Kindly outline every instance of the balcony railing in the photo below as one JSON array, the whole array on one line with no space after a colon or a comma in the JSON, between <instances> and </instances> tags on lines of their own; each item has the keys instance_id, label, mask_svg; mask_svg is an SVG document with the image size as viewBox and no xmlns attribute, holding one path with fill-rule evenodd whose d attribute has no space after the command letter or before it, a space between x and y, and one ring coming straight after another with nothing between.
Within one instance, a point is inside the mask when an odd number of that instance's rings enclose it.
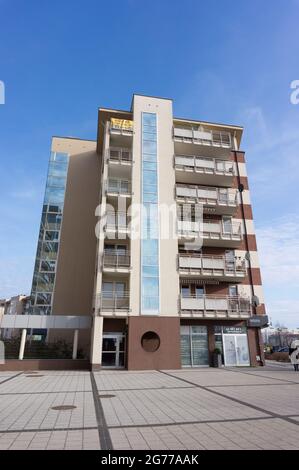
<instances>
[{"instance_id":1,"label":"balcony railing","mask_svg":"<svg viewBox=\"0 0 299 470\"><path fill-rule=\"evenodd\" d=\"M97 296L96 302L97 308L100 312L103 311L129 311L129 306L130 300L129 291L125 291L121 293L111 292L103 292Z\"/></svg>"},{"instance_id":2,"label":"balcony railing","mask_svg":"<svg viewBox=\"0 0 299 470\"><path fill-rule=\"evenodd\" d=\"M231 260L225 256L209 255L203 255L195 253L179 253L178 257L179 263L179 270L180 274L195 275L202 277L213 277L217 278L222 277L243 279L246 274L246 268L245 259L240 257L236 257Z\"/></svg>"},{"instance_id":3,"label":"balcony railing","mask_svg":"<svg viewBox=\"0 0 299 470\"><path fill-rule=\"evenodd\" d=\"M206 129L201 130L197 129L185 128L179 128L175 127L173 132L175 141L191 143L212 147L228 148L231 149L233 148L232 136L229 132L221 131L214 131Z\"/></svg>"},{"instance_id":4,"label":"balcony railing","mask_svg":"<svg viewBox=\"0 0 299 470\"><path fill-rule=\"evenodd\" d=\"M127 196L131 195L132 193L131 183L129 181L125 180L121 180L109 178L106 184L106 193Z\"/></svg>"},{"instance_id":5,"label":"balcony railing","mask_svg":"<svg viewBox=\"0 0 299 470\"><path fill-rule=\"evenodd\" d=\"M112 118L110 124L110 133L115 133L125 135L132 135L133 133L133 121L131 120L126 120L122 119Z\"/></svg>"},{"instance_id":6,"label":"balcony railing","mask_svg":"<svg viewBox=\"0 0 299 470\"><path fill-rule=\"evenodd\" d=\"M190 294L189 296L181 295L180 298L180 308L181 314L190 313L199 315L197 316L223 318L234 318L238 317L242 318L251 316L251 304L249 298L238 296L204 295L198 296Z\"/></svg>"},{"instance_id":7,"label":"balcony railing","mask_svg":"<svg viewBox=\"0 0 299 470\"><path fill-rule=\"evenodd\" d=\"M126 148L110 147L110 148L108 152L108 161L109 161L113 163L127 164L131 164L132 162L132 154L131 150Z\"/></svg>"},{"instance_id":8,"label":"balcony railing","mask_svg":"<svg viewBox=\"0 0 299 470\"><path fill-rule=\"evenodd\" d=\"M124 252L122 253L118 253L117 250L114 254L111 250L104 250L103 257L103 267L105 268L112 269L125 268L129 269L130 267L130 255L129 251Z\"/></svg>"},{"instance_id":9,"label":"balcony railing","mask_svg":"<svg viewBox=\"0 0 299 470\"><path fill-rule=\"evenodd\" d=\"M234 176L234 166L233 162L229 161L212 158L207 158L195 156L181 155L175 155L174 160L175 168L179 170L191 171L208 175Z\"/></svg>"},{"instance_id":10,"label":"balcony railing","mask_svg":"<svg viewBox=\"0 0 299 470\"><path fill-rule=\"evenodd\" d=\"M204 220L203 223L198 221L178 220L178 234L183 235L189 236L190 235L195 236L199 234L204 238L208 239L225 240L242 240L241 222L233 222L227 226L220 221L213 221L209 222Z\"/></svg>"},{"instance_id":11,"label":"balcony railing","mask_svg":"<svg viewBox=\"0 0 299 470\"><path fill-rule=\"evenodd\" d=\"M106 231L118 231L127 232L129 228L127 217L127 213L125 212L118 211L114 212L109 210L106 214L106 223L105 225Z\"/></svg>"},{"instance_id":12,"label":"balcony railing","mask_svg":"<svg viewBox=\"0 0 299 470\"><path fill-rule=\"evenodd\" d=\"M176 198L185 202L191 201L203 203L205 205L210 205L215 206L219 205L223 206L236 207L238 203L237 196L237 190L234 190L226 188L220 188L203 186L180 184L176 184Z\"/></svg>"}]
</instances>

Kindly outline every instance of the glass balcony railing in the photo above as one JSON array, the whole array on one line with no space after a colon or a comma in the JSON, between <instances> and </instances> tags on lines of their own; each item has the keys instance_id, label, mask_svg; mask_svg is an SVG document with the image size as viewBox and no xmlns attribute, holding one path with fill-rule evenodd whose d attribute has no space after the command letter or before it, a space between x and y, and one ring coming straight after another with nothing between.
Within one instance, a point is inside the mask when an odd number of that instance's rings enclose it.
<instances>
[{"instance_id":1,"label":"glass balcony railing","mask_svg":"<svg viewBox=\"0 0 299 470\"><path fill-rule=\"evenodd\" d=\"M97 296L96 302L97 308L100 312L107 311L128 311L129 309L130 300L129 291L125 291L120 293L112 292L106 291L108 292L103 292Z\"/></svg>"},{"instance_id":2,"label":"glass balcony railing","mask_svg":"<svg viewBox=\"0 0 299 470\"><path fill-rule=\"evenodd\" d=\"M110 147L109 151L108 152L108 161L112 163L129 164L133 163L132 162L132 153L130 149L119 147Z\"/></svg>"},{"instance_id":3,"label":"glass balcony railing","mask_svg":"<svg viewBox=\"0 0 299 470\"><path fill-rule=\"evenodd\" d=\"M116 269L120 268L121 269L125 268L129 269L130 267L130 255L129 251L117 252L119 251L109 250L104 250L103 257L103 267L109 269Z\"/></svg>"},{"instance_id":4,"label":"glass balcony railing","mask_svg":"<svg viewBox=\"0 0 299 470\"><path fill-rule=\"evenodd\" d=\"M189 143L187 142L198 144L205 146L214 147L218 147L226 149L233 149L233 142L231 134L229 132L221 131L214 131L207 129L180 127L174 127L173 134L175 141L184 142Z\"/></svg>"},{"instance_id":5,"label":"glass balcony railing","mask_svg":"<svg viewBox=\"0 0 299 470\"><path fill-rule=\"evenodd\" d=\"M238 279L242 280L246 275L246 266L245 259L240 257L229 258L225 256L209 255L205 255L194 253L179 253L178 258L180 275L181 274L195 275L199 277L205 278L209 277L218 278Z\"/></svg>"},{"instance_id":6,"label":"glass balcony railing","mask_svg":"<svg viewBox=\"0 0 299 470\"><path fill-rule=\"evenodd\" d=\"M175 155L174 159L175 169L179 170L192 171L208 175L217 175L234 176L234 166L233 162L229 161L212 158L206 158L197 156L179 155Z\"/></svg>"},{"instance_id":7,"label":"glass balcony railing","mask_svg":"<svg viewBox=\"0 0 299 470\"><path fill-rule=\"evenodd\" d=\"M200 315L204 317L229 318L237 318L235 317L246 318L252 315L251 304L249 298L236 295L237 296L205 295L198 296L190 294L189 296L183 295L180 296L180 309L181 313L192 313Z\"/></svg>"},{"instance_id":8,"label":"glass balcony railing","mask_svg":"<svg viewBox=\"0 0 299 470\"><path fill-rule=\"evenodd\" d=\"M237 190L233 189L202 186L182 184L177 183L176 186L176 199L183 201L190 201L199 202L209 206L222 206L237 207L238 203L237 194Z\"/></svg>"}]
</instances>

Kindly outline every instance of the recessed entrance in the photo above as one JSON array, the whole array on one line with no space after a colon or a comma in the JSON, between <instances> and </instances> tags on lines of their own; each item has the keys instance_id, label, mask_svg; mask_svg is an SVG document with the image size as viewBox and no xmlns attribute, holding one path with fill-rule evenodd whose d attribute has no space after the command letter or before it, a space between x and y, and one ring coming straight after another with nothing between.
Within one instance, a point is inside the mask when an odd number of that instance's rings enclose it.
<instances>
[{"instance_id":1,"label":"recessed entrance","mask_svg":"<svg viewBox=\"0 0 299 470\"><path fill-rule=\"evenodd\" d=\"M121 333L104 333L102 341L102 368L125 368L125 335Z\"/></svg>"}]
</instances>

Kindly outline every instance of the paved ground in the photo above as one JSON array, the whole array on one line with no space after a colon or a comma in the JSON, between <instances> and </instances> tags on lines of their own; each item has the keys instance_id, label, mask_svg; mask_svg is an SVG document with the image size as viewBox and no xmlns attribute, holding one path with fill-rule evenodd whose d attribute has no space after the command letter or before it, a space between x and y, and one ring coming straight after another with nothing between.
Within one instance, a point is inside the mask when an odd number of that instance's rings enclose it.
<instances>
[{"instance_id":1,"label":"paved ground","mask_svg":"<svg viewBox=\"0 0 299 470\"><path fill-rule=\"evenodd\" d=\"M181 449L299 449L299 372L295 373L288 364L268 363L266 368L253 368L197 369L189 370L132 372L124 371L104 371L93 373L77 371L0 372L0 449ZM54 410L58 406L72 406L66 410Z\"/></svg>"}]
</instances>

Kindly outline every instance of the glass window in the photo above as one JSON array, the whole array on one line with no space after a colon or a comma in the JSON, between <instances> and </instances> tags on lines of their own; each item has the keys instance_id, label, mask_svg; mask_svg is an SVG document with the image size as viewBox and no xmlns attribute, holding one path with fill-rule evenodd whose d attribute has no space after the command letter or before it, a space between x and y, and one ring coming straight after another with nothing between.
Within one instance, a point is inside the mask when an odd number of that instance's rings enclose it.
<instances>
[{"instance_id":1,"label":"glass window","mask_svg":"<svg viewBox=\"0 0 299 470\"><path fill-rule=\"evenodd\" d=\"M59 237L59 231L47 231L46 229L45 234L45 240L50 241L58 241Z\"/></svg>"},{"instance_id":2,"label":"glass window","mask_svg":"<svg viewBox=\"0 0 299 470\"><path fill-rule=\"evenodd\" d=\"M51 272L55 271L56 267L56 261L46 260L42 260L41 262L40 271L43 272Z\"/></svg>"},{"instance_id":3,"label":"glass window","mask_svg":"<svg viewBox=\"0 0 299 470\"><path fill-rule=\"evenodd\" d=\"M48 177L52 176L55 177L59 177L66 178L67 172L67 164L63 165L62 164L58 164L51 162L49 166L48 175Z\"/></svg>"},{"instance_id":4,"label":"glass window","mask_svg":"<svg viewBox=\"0 0 299 470\"><path fill-rule=\"evenodd\" d=\"M158 198L157 194L153 193L144 193L143 199L145 203L152 202L152 203L156 203L158 202Z\"/></svg>"},{"instance_id":5,"label":"glass window","mask_svg":"<svg viewBox=\"0 0 299 470\"><path fill-rule=\"evenodd\" d=\"M158 266L145 266L144 264L143 269L143 275L149 277L157 277L159 275L159 271Z\"/></svg>"},{"instance_id":6,"label":"glass window","mask_svg":"<svg viewBox=\"0 0 299 470\"><path fill-rule=\"evenodd\" d=\"M67 153L57 152L51 152L50 160L53 161L61 163L67 163L68 161L68 155Z\"/></svg>"},{"instance_id":7,"label":"glass window","mask_svg":"<svg viewBox=\"0 0 299 470\"><path fill-rule=\"evenodd\" d=\"M143 295L147 297L152 297L150 296L158 297L159 295L159 279L156 277L144 277L143 280Z\"/></svg>"},{"instance_id":8,"label":"glass window","mask_svg":"<svg viewBox=\"0 0 299 470\"><path fill-rule=\"evenodd\" d=\"M48 293L37 293L36 296L36 305L51 305L52 298L52 294Z\"/></svg>"},{"instance_id":9,"label":"glass window","mask_svg":"<svg viewBox=\"0 0 299 470\"><path fill-rule=\"evenodd\" d=\"M204 294L204 288L201 286L196 286L195 291L197 299L198 298L202 297Z\"/></svg>"},{"instance_id":10,"label":"glass window","mask_svg":"<svg viewBox=\"0 0 299 470\"><path fill-rule=\"evenodd\" d=\"M190 296L190 287L188 286L181 286L181 296L184 298L189 298Z\"/></svg>"},{"instance_id":11,"label":"glass window","mask_svg":"<svg viewBox=\"0 0 299 470\"><path fill-rule=\"evenodd\" d=\"M237 294L237 286L235 285L230 285L229 288L229 295L232 296L236 296Z\"/></svg>"},{"instance_id":12,"label":"glass window","mask_svg":"<svg viewBox=\"0 0 299 470\"><path fill-rule=\"evenodd\" d=\"M64 199L65 190L63 189L51 187L47 187L46 189L45 196L45 203L63 203Z\"/></svg>"},{"instance_id":13,"label":"glass window","mask_svg":"<svg viewBox=\"0 0 299 470\"><path fill-rule=\"evenodd\" d=\"M156 142L152 141L143 141L143 150L145 153L152 154L156 154L157 150L157 146Z\"/></svg>"},{"instance_id":14,"label":"glass window","mask_svg":"<svg viewBox=\"0 0 299 470\"><path fill-rule=\"evenodd\" d=\"M156 162L144 161L143 164L143 168L144 170L157 171L157 166Z\"/></svg>"}]
</instances>

